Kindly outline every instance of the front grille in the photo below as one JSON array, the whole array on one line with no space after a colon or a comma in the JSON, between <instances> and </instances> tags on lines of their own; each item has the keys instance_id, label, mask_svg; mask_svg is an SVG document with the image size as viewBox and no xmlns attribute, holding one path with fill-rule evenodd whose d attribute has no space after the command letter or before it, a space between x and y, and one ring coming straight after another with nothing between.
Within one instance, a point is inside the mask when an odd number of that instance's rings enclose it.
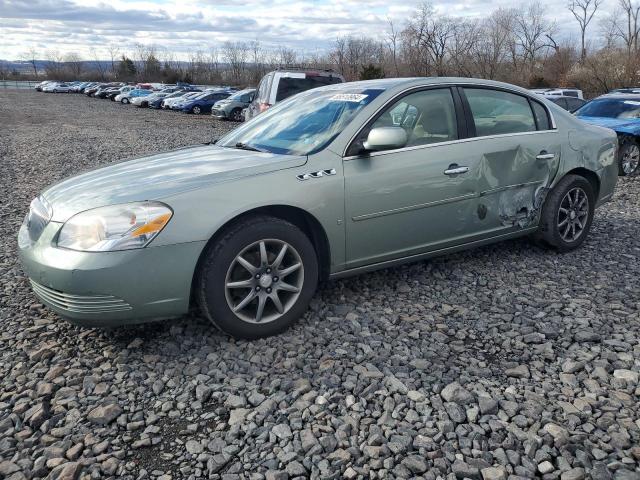
<instances>
[{"instance_id":1,"label":"front grille","mask_svg":"<svg viewBox=\"0 0 640 480\"><path fill-rule=\"evenodd\" d=\"M64 293L42 285L30 279L31 286L36 295L45 302L59 309L75 313L106 313L131 310L132 308L127 302L119 298L108 295L73 295Z\"/></svg>"}]
</instances>

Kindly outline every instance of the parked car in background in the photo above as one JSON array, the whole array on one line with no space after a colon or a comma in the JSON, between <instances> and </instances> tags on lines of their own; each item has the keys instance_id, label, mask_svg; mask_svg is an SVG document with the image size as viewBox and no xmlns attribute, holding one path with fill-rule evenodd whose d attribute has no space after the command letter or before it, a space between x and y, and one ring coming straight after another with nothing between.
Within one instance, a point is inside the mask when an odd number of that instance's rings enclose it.
<instances>
[{"instance_id":1,"label":"parked car in background","mask_svg":"<svg viewBox=\"0 0 640 480\"><path fill-rule=\"evenodd\" d=\"M117 95L121 87L117 86L115 87L110 87L102 89L101 89L94 94L95 97L98 98L104 99L108 98L112 94Z\"/></svg>"},{"instance_id":2,"label":"parked car in background","mask_svg":"<svg viewBox=\"0 0 640 480\"><path fill-rule=\"evenodd\" d=\"M46 80L39 83L34 87L36 91L38 91L42 92L44 87L49 84L54 82L47 80Z\"/></svg>"},{"instance_id":3,"label":"parked car in background","mask_svg":"<svg viewBox=\"0 0 640 480\"><path fill-rule=\"evenodd\" d=\"M630 175L638 171L640 160L640 94L613 93L600 96L587 103L575 112L576 117L588 123L609 128L616 132L619 140L618 161L618 169L621 176Z\"/></svg>"},{"instance_id":4,"label":"parked car in background","mask_svg":"<svg viewBox=\"0 0 640 480\"><path fill-rule=\"evenodd\" d=\"M148 97L148 108L158 109L163 108L163 102L167 100L179 98L183 97L187 93L183 90L179 90L162 96L152 96L154 98ZM195 90L190 92L196 94L201 93L201 91L199 90Z\"/></svg>"},{"instance_id":5,"label":"parked car in background","mask_svg":"<svg viewBox=\"0 0 640 480\"><path fill-rule=\"evenodd\" d=\"M139 96L131 100L131 104L135 106L143 108L147 108L151 102L158 100L159 101L171 94L168 92L154 92L150 94L145 96Z\"/></svg>"},{"instance_id":6,"label":"parked car in background","mask_svg":"<svg viewBox=\"0 0 640 480\"><path fill-rule=\"evenodd\" d=\"M96 83L92 85L86 88L85 88L83 93L88 96L92 96L102 85L101 83Z\"/></svg>"},{"instance_id":7,"label":"parked car in background","mask_svg":"<svg viewBox=\"0 0 640 480\"><path fill-rule=\"evenodd\" d=\"M230 96L232 94L227 90L215 90L211 91L206 91L194 97L182 100L174 105L174 110L180 110L186 113L199 114L206 113L210 113L213 106L216 102Z\"/></svg>"},{"instance_id":8,"label":"parked car in background","mask_svg":"<svg viewBox=\"0 0 640 480\"><path fill-rule=\"evenodd\" d=\"M176 104L182 103L182 102L200 95L203 92L198 90L199 91L179 92L183 94L175 96L177 97L165 98L162 100L161 105L163 109L173 109Z\"/></svg>"},{"instance_id":9,"label":"parked car in background","mask_svg":"<svg viewBox=\"0 0 640 480\"><path fill-rule=\"evenodd\" d=\"M152 92L151 90L143 89L135 89L117 95L113 100L123 104L127 104L131 103L131 100L141 96L149 96Z\"/></svg>"},{"instance_id":10,"label":"parked car in background","mask_svg":"<svg viewBox=\"0 0 640 480\"><path fill-rule=\"evenodd\" d=\"M588 102L584 100L576 97L566 96L547 96L546 99L558 105L562 108L570 112L574 112L583 105Z\"/></svg>"},{"instance_id":11,"label":"parked car in background","mask_svg":"<svg viewBox=\"0 0 640 480\"><path fill-rule=\"evenodd\" d=\"M54 93L67 93L71 92L71 86L64 82L53 82L44 86L42 90L43 92Z\"/></svg>"},{"instance_id":12,"label":"parked car in background","mask_svg":"<svg viewBox=\"0 0 640 480\"><path fill-rule=\"evenodd\" d=\"M254 98L245 111L245 119L248 120L265 111L278 102L298 93L317 87L344 82L344 78L340 75L332 71L314 70L277 70L268 73L263 77L258 87Z\"/></svg>"},{"instance_id":13,"label":"parked car in background","mask_svg":"<svg viewBox=\"0 0 640 480\"><path fill-rule=\"evenodd\" d=\"M568 96L577 98L584 99L582 90L574 88L542 88L538 89L532 89L531 91L538 94L546 96Z\"/></svg>"},{"instance_id":14,"label":"parked car in background","mask_svg":"<svg viewBox=\"0 0 640 480\"><path fill-rule=\"evenodd\" d=\"M303 316L320 281L419 260L529 234L561 253L577 249L588 236L595 210L612 198L617 179L615 132L588 123L516 86L484 80L441 78L416 79L386 79L333 85L303 92L223 136L215 145L202 145L117 163L73 177L46 188L32 203L18 235L19 256L34 292L49 309L76 323L93 327L122 325L186 314L194 300L205 316L226 333L251 339L276 334ZM562 257L552 259L562 268Z\"/></svg>"},{"instance_id":15,"label":"parked car in background","mask_svg":"<svg viewBox=\"0 0 640 480\"><path fill-rule=\"evenodd\" d=\"M222 120L231 120L239 122L244 120L243 111L252 102L255 95L256 89L251 88L236 92L227 98L216 102L212 108L212 117Z\"/></svg>"}]
</instances>

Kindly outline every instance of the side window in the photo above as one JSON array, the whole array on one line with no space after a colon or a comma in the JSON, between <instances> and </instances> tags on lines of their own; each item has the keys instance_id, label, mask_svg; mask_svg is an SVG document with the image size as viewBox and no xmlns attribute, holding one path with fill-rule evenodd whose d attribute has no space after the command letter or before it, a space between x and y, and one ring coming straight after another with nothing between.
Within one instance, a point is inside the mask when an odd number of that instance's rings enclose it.
<instances>
[{"instance_id":1,"label":"side window","mask_svg":"<svg viewBox=\"0 0 640 480\"><path fill-rule=\"evenodd\" d=\"M445 88L418 91L405 96L388 106L367 130L365 129L362 141L366 140L366 136L371 129L379 127L394 127L403 128L407 134L407 142L406 147L424 145L458 139L457 122L454 103L450 89Z\"/></svg>"},{"instance_id":2,"label":"side window","mask_svg":"<svg viewBox=\"0 0 640 480\"><path fill-rule=\"evenodd\" d=\"M526 97L502 91L478 88L463 88L468 100L475 125L477 136L483 136L536 131L536 125L531 107Z\"/></svg>"},{"instance_id":3,"label":"side window","mask_svg":"<svg viewBox=\"0 0 640 480\"><path fill-rule=\"evenodd\" d=\"M534 113L538 130L550 130L551 127L548 114L546 108L538 102L532 100L531 103Z\"/></svg>"},{"instance_id":4,"label":"side window","mask_svg":"<svg viewBox=\"0 0 640 480\"><path fill-rule=\"evenodd\" d=\"M585 103L584 101L577 98L570 98L572 99L567 99L567 102L570 113L571 112L575 111Z\"/></svg>"},{"instance_id":5,"label":"side window","mask_svg":"<svg viewBox=\"0 0 640 480\"><path fill-rule=\"evenodd\" d=\"M267 100L268 94L269 75L266 75L262 80L258 88L257 97L259 100L264 102Z\"/></svg>"}]
</instances>

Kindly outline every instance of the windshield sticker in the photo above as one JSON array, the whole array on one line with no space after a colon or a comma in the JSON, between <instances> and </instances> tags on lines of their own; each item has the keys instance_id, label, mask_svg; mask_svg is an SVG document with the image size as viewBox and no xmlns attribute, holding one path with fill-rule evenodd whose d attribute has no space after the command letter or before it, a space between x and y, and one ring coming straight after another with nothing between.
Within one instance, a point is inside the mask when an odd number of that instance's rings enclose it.
<instances>
[{"instance_id":1,"label":"windshield sticker","mask_svg":"<svg viewBox=\"0 0 640 480\"><path fill-rule=\"evenodd\" d=\"M627 99L624 103L629 105L640 106L640 101L628 100Z\"/></svg>"},{"instance_id":2,"label":"windshield sticker","mask_svg":"<svg viewBox=\"0 0 640 480\"><path fill-rule=\"evenodd\" d=\"M354 102L358 103L367 98L369 96L365 94L337 94L333 96L328 99L334 101L339 101Z\"/></svg>"}]
</instances>

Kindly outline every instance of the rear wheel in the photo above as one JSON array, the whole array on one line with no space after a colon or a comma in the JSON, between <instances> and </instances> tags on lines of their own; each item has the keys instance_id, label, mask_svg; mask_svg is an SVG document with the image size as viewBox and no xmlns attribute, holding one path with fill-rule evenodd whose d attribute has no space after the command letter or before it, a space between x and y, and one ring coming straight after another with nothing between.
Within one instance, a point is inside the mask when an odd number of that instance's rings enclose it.
<instances>
[{"instance_id":1,"label":"rear wheel","mask_svg":"<svg viewBox=\"0 0 640 480\"><path fill-rule=\"evenodd\" d=\"M198 115L202 112L201 107L196 105L197 106L192 107L191 112L192 113Z\"/></svg>"},{"instance_id":2,"label":"rear wheel","mask_svg":"<svg viewBox=\"0 0 640 480\"><path fill-rule=\"evenodd\" d=\"M640 163L640 146L637 140L626 136L620 138L619 163L618 165L619 175L624 176L631 175L637 171Z\"/></svg>"},{"instance_id":3,"label":"rear wheel","mask_svg":"<svg viewBox=\"0 0 640 480\"><path fill-rule=\"evenodd\" d=\"M122 104L126 104L130 103L129 99L127 98L123 98L121 101Z\"/></svg>"},{"instance_id":4,"label":"rear wheel","mask_svg":"<svg viewBox=\"0 0 640 480\"><path fill-rule=\"evenodd\" d=\"M318 264L315 250L307 236L296 226L284 220L266 216L246 218L235 224L214 244L207 251L199 273L196 295L202 311L217 327L234 337L252 339L273 335L295 323L306 310L316 288L318 280Z\"/></svg>"},{"instance_id":5,"label":"rear wheel","mask_svg":"<svg viewBox=\"0 0 640 480\"><path fill-rule=\"evenodd\" d=\"M539 230L534 236L539 240L560 251L570 251L580 246L587 237L593 218L595 203L595 196L591 183L582 176L570 174L564 177L547 196L543 208L540 221Z\"/></svg>"}]
</instances>

